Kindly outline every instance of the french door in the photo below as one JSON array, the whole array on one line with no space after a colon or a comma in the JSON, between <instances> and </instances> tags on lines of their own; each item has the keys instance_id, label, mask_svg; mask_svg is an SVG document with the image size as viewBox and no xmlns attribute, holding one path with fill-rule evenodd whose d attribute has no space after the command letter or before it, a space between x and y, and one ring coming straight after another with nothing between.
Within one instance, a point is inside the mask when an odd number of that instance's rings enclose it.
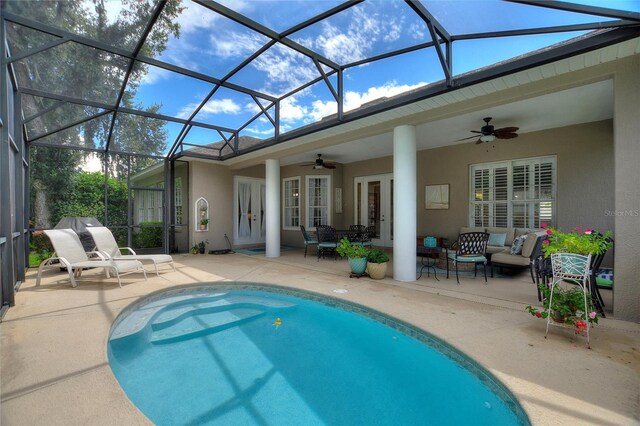
<instances>
[{"instance_id":1,"label":"french door","mask_svg":"<svg viewBox=\"0 0 640 426\"><path fill-rule=\"evenodd\" d=\"M260 179L243 177L234 177L234 242L236 244L249 244L264 243L266 234L265 213L265 198L266 188L264 179Z\"/></svg>"},{"instance_id":2,"label":"french door","mask_svg":"<svg viewBox=\"0 0 640 426\"><path fill-rule=\"evenodd\" d=\"M393 246L393 174L384 174L354 178L354 223L367 226L373 226L375 229L375 235L372 239L373 244L378 246L389 247Z\"/></svg>"}]
</instances>

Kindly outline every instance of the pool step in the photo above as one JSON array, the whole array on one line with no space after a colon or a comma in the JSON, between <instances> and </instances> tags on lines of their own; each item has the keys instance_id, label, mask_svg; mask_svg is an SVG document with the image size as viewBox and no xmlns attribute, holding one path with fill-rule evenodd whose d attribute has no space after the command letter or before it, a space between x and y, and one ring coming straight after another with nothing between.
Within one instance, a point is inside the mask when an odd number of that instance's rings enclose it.
<instances>
[{"instance_id":1,"label":"pool step","mask_svg":"<svg viewBox=\"0 0 640 426\"><path fill-rule=\"evenodd\" d=\"M201 312L197 315L190 315L177 322L168 322L158 331L152 332L149 341L153 344L164 344L187 340L202 336L216 333L251 321L264 316L266 312L262 310L249 308L227 308L228 309L205 312Z\"/></svg>"}]
</instances>

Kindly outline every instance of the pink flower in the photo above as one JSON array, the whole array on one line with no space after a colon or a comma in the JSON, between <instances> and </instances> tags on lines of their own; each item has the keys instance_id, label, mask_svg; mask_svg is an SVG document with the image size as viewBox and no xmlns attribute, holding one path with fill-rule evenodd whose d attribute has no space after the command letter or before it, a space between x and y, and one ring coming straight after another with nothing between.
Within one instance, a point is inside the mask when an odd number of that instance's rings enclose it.
<instances>
[{"instance_id":1,"label":"pink flower","mask_svg":"<svg viewBox=\"0 0 640 426\"><path fill-rule=\"evenodd\" d=\"M591 319L595 319L597 315L598 314L594 311L593 311L589 313L589 318Z\"/></svg>"},{"instance_id":2,"label":"pink flower","mask_svg":"<svg viewBox=\"0 0 640 426\"><path fill-rule=\"evenodd\" d=\"M548 245L550 244L549 240L545 240L544 239L543 244Z\"/></svg>"},{"instance_id":3,"label":"pink flower","mask_svg":"<svg viewBox=\"0 0 640 426\"><path fill-rule=\"evenodd\" d=\"M576 227L573 229L577 232L578 232L582 229L580 227Z\"/></svg>"},{"instance_id":4,"label":"pink flower","mask_svg":"<svg viewBox=\"0 0 640 426\"><path fill-rule=\"evenodd\" d=\"M547 235L552 235L553 233L554 232L550 229L549 229L546 231Z\"/></svg>"},{"instance_id":5,"label":"pink flower","mask_svg":"<svg viewBox=\"0 0 640 426\"><path fill-rule=\"evenodd\" d=\"M546 223L542 223L540 224L541 228L546 228L548 225Z\"/></svg>"},{"instance_id":6,"label":"pink flower","mask_svg":"<svg viewBox=\"0 0 640 426\"><path fill-rule=\"evenodd\" d=\"M584 230L584 234L590 235L592 232L593 231L589 228L587 228Z\"/></svg>"}]
</instances>

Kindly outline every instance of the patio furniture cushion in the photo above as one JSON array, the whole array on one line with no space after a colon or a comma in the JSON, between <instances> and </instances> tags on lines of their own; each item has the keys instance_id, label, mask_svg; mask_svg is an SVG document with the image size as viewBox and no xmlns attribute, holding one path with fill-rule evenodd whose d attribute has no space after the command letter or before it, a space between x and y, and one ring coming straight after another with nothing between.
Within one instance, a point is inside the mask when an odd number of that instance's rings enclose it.
<instances>
[{"instance_id":1,"label":"patio furniture cushion","mask_svg":"<svg viewBox=\"0 0 640 426\"><path fill-rule=\"evenodd\" d=\"M526 238L527 238L527 235L520 235L514 239L513 243L509 251L511 255L520 255L522 251L522 247Z\"/></svg>"},{"instance_id":2,"label":"patio furniture cushion","mask_svg":"<svg viewBox=\"0 0 640 426\"><path fill-rule=\"evenodd\" d=\"M528 234L523 244L522 249L521 256L528 259L530 258L532 253L534 249L539 235L537 233L533 232L529 234Z\"/></svg>"},{"instance_id":3,"label":"patio furniture cushion","mask_svg":"<svg viewBox=\"0 0 640 426\"><path fill-rule=\"evenodd\" d=\"M491 254L497 253L501 252L505 250L505 246L491 246L487 245L486 253Z\"/></svg>"},{"instance_id":4,"label":"patio furniture cushion","mask_svg":"<svg viewBox=\"0 0 640 426\"><path fill-rule=\"evenodd\" d=\"M458 256L454 253L449 253L449 258L455 261L463 263L473 263L486 262L487 260L485 256L481 255L473 255L475 256L468 255L464 255Z\"/></svg>"},{"instance_id":5,"label":"patio furniture cushion","mask_svg":"<svg viewBox=\"0 0 640 426\"><path fill-rule=\"evenodd\" d=\"M490 237L488 245L492 245L511 246L515 237L515 233L516 229L514 228L489 227L485 231L490 234ZM491 235L495 234L505 234L505 240L500 244L492 244Z\"/></svg>"},{"instance_id":6,"label":"patio furniture cushion","mask_svg":"<svg viewBox=\"0 0 640 426\"><path fill-rule=\"evenodd\" d=\"M498 247L498 246L502 248L505 244L506 239L508 234L504 233L490 233L487 245L490 246Z\"/></svg>"},{"instance_id":7,"label":"patio furniture cushion","mask_svg":"<svg viewBox=\"0 0 640 426\"><path fill-rule=\"evenodd\" d=\"M492 264L501 264L528 267L530 263L530 259L519 255L514 255L510 254L510 250L503 250L503 251L493 254L491 258Z\"/></svg>"}]
</instances>

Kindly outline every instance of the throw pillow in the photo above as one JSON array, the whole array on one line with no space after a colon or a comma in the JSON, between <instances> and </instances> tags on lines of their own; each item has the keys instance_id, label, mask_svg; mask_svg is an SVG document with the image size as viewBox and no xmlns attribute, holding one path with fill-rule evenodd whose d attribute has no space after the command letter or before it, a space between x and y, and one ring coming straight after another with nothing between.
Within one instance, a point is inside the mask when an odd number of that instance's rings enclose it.
<instances>
[{"instance_id":1,"label":"throw pillow","mask_svg":"<svg viewBox=\"0 0 640 426\"><path fill-rule=\"evenodd\" d=\"M522 247L526 238L527 238L527 235L522 235L515 238L510 250L510 254L513 255L520 255L522 251Z\"/></svg>"},{"instance_id":2,"label":"throw pillow","mask_svg":"<svg viewBox=\"0 0 640 426\"><path fill-rule=\"evenodd\" d=\"M489 237L487 245L492 246L504 246L505 244L507 234L505 233L501 233L499 234L490 234Z\"/></svg>"}]
</instances>

